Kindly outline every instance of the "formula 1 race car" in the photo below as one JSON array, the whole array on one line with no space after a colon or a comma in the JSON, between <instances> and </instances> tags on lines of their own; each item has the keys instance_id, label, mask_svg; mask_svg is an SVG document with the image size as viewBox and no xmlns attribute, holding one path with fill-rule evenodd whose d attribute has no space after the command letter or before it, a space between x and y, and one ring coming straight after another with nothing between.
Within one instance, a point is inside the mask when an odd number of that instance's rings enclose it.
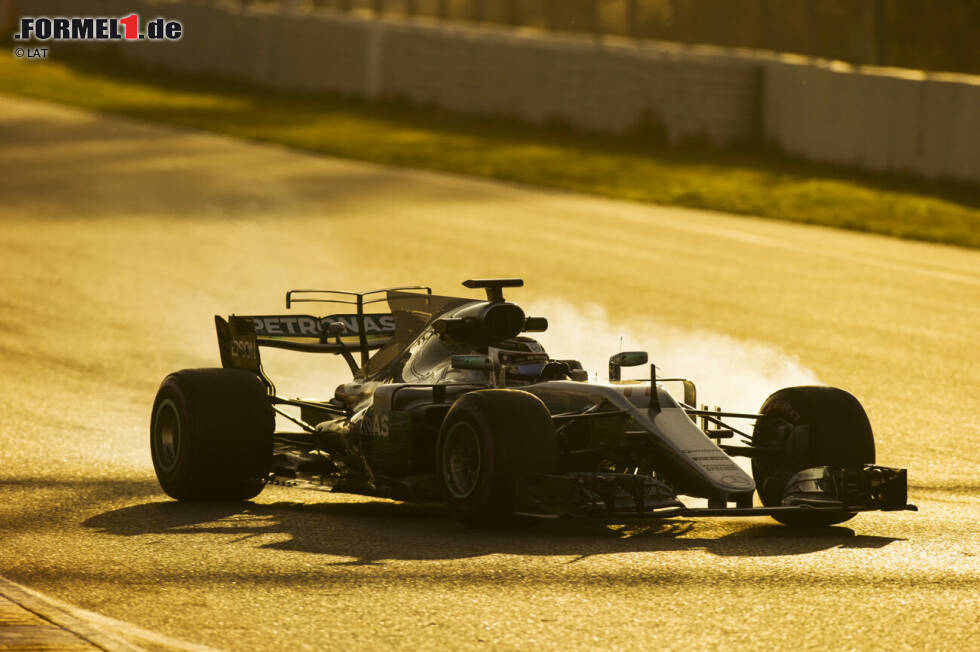
<instances>
[{"instance_id":1,"label":"formula 1 race car","mask_svg":"<svg viewBox=\"0 0 980 652\"><path fill-rule=\"evenodd\" d=\"M548 322L503 299L503 288L523 286L521 279L466 280L464 287L485 289L486 300L433 295L427 287L401 287L357 293L322 290L287 291L286 309L301 301L353 305L355 312L328 316L274 315L215 317L222 368L181 370L166 377L156 395L151 418L151 452L156 473L164 492L179 500L247 500L270 484L284 484L409 501L443 501L448 512L470 527L500 526L539 518L596 517L605 519L768 515L790 525L826 525L846 521L860 511L916 509L907 503L906 470L875 466L875 448L869 420L857 399L841 389L814 386L783 388L770 396L755 415L698 408L695 384L684 378L658 378L656 365L649 364L649 378L622 380L622 368L648 365L646 352L619 352L609 359L608 382L589 382L589 375L576 360L551 358L537 341L523 334L545 331ZM260 347L342 355L354 377L337 388L332 398L322 400L281 398L261 365ZM276 432L276 415L300 428L295 432ZM741 418L755 422L751 434L728 424ZM751 458L751 476L732 460L735 455ZM366 305L387 302L389 313L366 313ZM756 491L762 506L752 506ZM665 387L677 388L677 400Z\"/></svg>"}]
</instances>

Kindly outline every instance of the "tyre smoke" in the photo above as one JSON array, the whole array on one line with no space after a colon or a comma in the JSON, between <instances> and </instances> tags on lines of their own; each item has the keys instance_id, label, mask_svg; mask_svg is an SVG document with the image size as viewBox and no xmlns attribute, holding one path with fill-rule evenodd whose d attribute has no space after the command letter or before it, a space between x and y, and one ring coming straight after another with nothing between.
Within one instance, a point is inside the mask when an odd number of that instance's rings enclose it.
<instances>
[{"instance_id":1,"label":"tyre smoke","mask_svg":"<svg viewBox=\"0 0 980 652\"><path fill-rule=\"evenodd\" d=\"M528 306L528 314L548 317L549 331L535 335L553 359L578 359L590 373L590 381L606 381L609 356L622 350L646 350L660 377L686 377L696 382L699 402L731 411L756 412L769 394L782 387L820 383L816 374L787 353L765 343L739 340L730 336L705 330L687 330L656 322L647 322L641 326L635 322L619 322L611 318L602 306L594 303L581 308L564 301L541 301ZM623 368L623 378L649 378L649 367ZM663 386L679 400L683 398L680 383L668 383Z\"/></svg>"},{"instance_id":2,"label":"tyre smoke","mask_svg":"<svg viewBox=\"0 0 980 652\"><path fill-rule=\"evenodd\" d=\"M739 340L730 336L705 330L687 330L654 321L642 323L611 318L605 308L595 303L581 307L563 300L546 300L525 304L527 315L548 317L549 327L545 333L528 333L541 342L552 358L579 360L590 373L590 381L606 382L609 356L621 350L646 350L660 377L688 377L697 384L699 402L731 411L756 412L769 394L782 387L805 384L821 384L816 374L786 352L765 343ZM261 354L266 367L284 395L329 398L337 384L350 379L350 373L340 356L320 356L314 371L310 369L309 357L266 348ZM649 377L649 366L623 368L623 379ZM663 386L678 399L682 399L682 389L679 383L667 383Z\"/></svg>"}]
</instances>

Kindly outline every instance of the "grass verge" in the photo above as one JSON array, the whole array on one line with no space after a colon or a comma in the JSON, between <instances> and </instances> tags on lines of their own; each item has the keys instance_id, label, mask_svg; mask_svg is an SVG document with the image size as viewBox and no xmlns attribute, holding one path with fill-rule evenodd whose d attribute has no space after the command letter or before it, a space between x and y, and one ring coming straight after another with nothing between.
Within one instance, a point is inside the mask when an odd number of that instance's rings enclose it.
<instances>
[{"instance_id":1,"label":"grass verge","mask_svg":"<svg viewBox=\"0 0 980 652\"><path fill-rule=\"evenodd\" d=\"M213 131L238 137L276 143L330 155L385 164L441 170L633 200L759 216L980 248L980 189L890 175L877 175L799 161L772 152L664 147L653 133L635 133L623 138L582 133L557 125L537 126L501 119L484 119L396 102L369 102L340 96L281 93L229 81L135 69L116 62L95 60L27 62L0 55L0 92L37 98L135 118Z\"/></svg>"}]
</instances>

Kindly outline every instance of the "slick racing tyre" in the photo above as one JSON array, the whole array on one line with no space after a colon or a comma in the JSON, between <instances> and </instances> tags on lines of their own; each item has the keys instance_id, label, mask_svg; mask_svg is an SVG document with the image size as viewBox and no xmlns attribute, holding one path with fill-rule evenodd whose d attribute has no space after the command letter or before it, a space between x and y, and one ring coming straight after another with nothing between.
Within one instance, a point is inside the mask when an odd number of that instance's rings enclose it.
<instances>
[{"instance_id":1,"label":"slick racing tyre","mask_svg":"<svg viewBox=\"0 0 980 652\"><path fill-rule=\"evenodd\" d=\"M766 506L780 506L787 483L795 473L807 468L826 466L834 467L857 466L875 463L874 438L868 417L860 403L852 394L838 388L817 386L802 386L782 389L769 396L759 411L765 417L758 420L753 435L753 446L778 448L780 452L752 459L752 471L762 503ZM795 512L773 516L776 520L788 525L809 526L825 526L853 519L854 513L830 514Z\"/></svg>"},{"instance_id":2,"label":"slick racing tyre","mask_svg":"<svg viewBox=\"0 0 980 652\"><path fill-rule=\"evenodd\" d=\"M529 393L517 390L491 389L468 393L455 402L443 422L438 439L436 469L447 511L466 526L481 528L514 526L522 521L514 515L518 475L523 472L552 473L558 469L560 455L557 438L550 413L540 399Z\"/></svg>"},{"instance_id":3,"label":"slick racing tyre","mask_svg":"<svg viewBox=\"0 0 980 652\"><path fill-rule=\"evenodd\" d=\"M151 455L160 485L168 495L178 500L217 500L238 501L250 499L262 491L271 464L274 417L264 385L254 373L238 369L194 369L178 371L167 376L158 390L151 415Z\"/></svg>"}]
</instances>

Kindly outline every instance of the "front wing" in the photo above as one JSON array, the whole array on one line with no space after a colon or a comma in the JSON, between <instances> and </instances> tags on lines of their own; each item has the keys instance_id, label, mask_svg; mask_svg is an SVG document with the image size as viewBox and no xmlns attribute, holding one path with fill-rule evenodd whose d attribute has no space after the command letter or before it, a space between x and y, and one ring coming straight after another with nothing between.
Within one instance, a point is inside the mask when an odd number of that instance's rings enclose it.
<instances>
[{"instance_id":1,"label":"front wing","mask_svg":"<svg viewBox=\"0 0 980 652\"><path fill-rule=\"evenodd\" d=\"M867 511L917 510L915 506L907 503L906 470L870 465L859 467L840 468L818 467L801 471L788 483L782 506L752 506L748 496L733 504L709 500L708 507L687 507L667 485L651 477L614 473L571 473L563 475L525 474L518 478L516 510L519 515L543 518L579 517L631 517L664 518L683 516L702 517L770 516L793 512L852 513Z\"/></svg>"}]
</instances>

